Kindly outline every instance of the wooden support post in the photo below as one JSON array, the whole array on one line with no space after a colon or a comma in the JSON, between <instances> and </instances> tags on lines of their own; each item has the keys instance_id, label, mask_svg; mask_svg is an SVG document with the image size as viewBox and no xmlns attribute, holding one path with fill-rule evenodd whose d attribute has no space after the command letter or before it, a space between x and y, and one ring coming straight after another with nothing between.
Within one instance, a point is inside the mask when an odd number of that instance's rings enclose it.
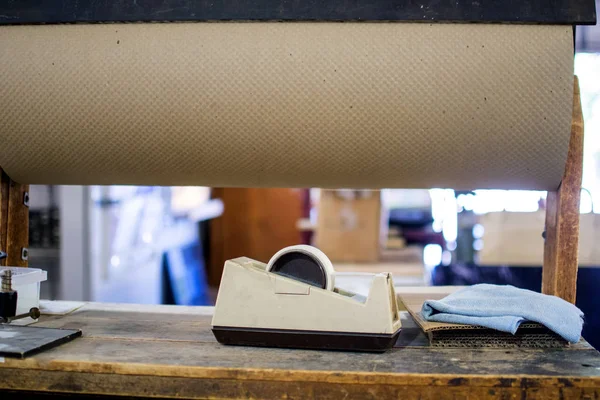
<instances>
[{"instance_id":1,"label":"wooden support post","mask_svg":"<svg viewBox=\"0 0 600 400\"><path fill-rule=\"evenodd\" d=\"M8 200L9 196L9 184L10 180L0 167L0 252L6 253L7 245ZM6 266L7 258L0 258L0 266Z\"/></svg>"},{"instance_id":2,"label":"wooden support post","mask_svg":"<svg viewBox=\"0 0 600 400\"><path fill-rule=\"evenodd\" d=\"M4 259L0 260L0 266L17 266L24 267L28 266L29 219L29 185L22 184L12 181L0 168L0 251L5 252L8 256Z\"/></svg>"},{"instance_id":3,"label":"wooden support post","mask_svg":"<svg viewBox=\"0 0 600 400\"><path fill-rule=\"evenodd\" d=\"M562 181L557 191L548 192L546 206L544 259L543 263L542 286L542 293L558 296L572 303L576 301L576 286L578 266L579 222L580 197L583 167L583 121L579 87L577 77L575 77L574 86L573 112L568 156Z\"/></svg>"}]
</instances>

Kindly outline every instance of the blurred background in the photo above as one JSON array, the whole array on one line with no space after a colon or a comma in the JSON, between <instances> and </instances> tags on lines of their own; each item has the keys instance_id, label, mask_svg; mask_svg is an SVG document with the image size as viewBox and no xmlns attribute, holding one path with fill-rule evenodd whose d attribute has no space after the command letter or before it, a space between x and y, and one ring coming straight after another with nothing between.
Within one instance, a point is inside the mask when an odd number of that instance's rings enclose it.
<instances>
[{"instance_id":1,"label":"blurred background","mask_svg":"<svg viewBox=\"0 0 600 400\"><path fill-rule=\"evenodd\" d=\"M213 305L225 260L243 255L265 262L278 250L289 245L304 243L318 246L329 256L340 275L338 280L358 292L368 293L369 281L363 273L392 272L396 286L462 285L480 283L508 284L540 291L546 192L485 190L458 192L450 189L358 191L351 190L219 188L195 187L63 186L32 186L30 193L30 266L48 271L48 281L42 285L42 298L49 299L158 304ZM593 26L579 28L576 42L575 71L580 81L585 127L584 177L581 201L580 266L578 282L578 306L587 314L583 335L595 348L600 346L600 303L595 298L596 287L600 286L600 148L600 28Z\"/></svg>"}]
</instances>

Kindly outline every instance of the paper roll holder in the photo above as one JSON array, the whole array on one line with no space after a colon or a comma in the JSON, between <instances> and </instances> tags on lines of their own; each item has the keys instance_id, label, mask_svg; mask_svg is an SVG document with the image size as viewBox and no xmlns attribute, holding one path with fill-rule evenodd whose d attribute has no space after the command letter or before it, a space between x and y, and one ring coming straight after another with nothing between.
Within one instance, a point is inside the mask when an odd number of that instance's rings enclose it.
<instances>
[{"instance_id":1,"label":"paper roll holder","mask_svg":"<svg viewBox=\"0 0 600 400\"><path fill-rule=\"evenodd\" d=\"M575 76L574 84L572 121L568 155L562 180L558 188L548 192L546 204L545 237L542 284L543 293L556 295L574 304L576 295L576 281L578 265L579 221L579 208L583 161L583 121L578 81ZM6 257L0 260L0 266L27 266L27 256L29 220L28 208L29 198L29 188L27 184L15 182L0 168L0 229L0 252L6 253Z\"/></svg>"}]
</instances>

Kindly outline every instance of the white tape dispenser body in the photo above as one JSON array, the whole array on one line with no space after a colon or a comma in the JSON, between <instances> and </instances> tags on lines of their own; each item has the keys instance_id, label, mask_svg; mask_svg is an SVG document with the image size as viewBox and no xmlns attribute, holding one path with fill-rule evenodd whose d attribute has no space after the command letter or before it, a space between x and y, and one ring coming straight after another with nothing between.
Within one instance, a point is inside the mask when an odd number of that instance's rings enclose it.
<instances>
[{"instance_id":1,"label":"white tape dispenser body","mask_svg":"<svg viewBox=\"0 0 600 400\"><path fill-rule=\"evenodd\" d=\"M244 257L226 261L212 322L213 333L221 344L359 351L384 351L393 346L399 334L401 326L391 273L374 274L368 296L366 297L335 287L335 272L331 263L324 253L312 246L300 245L285 248L276 253L267 264Z\"/></svg>"}]
</instances>

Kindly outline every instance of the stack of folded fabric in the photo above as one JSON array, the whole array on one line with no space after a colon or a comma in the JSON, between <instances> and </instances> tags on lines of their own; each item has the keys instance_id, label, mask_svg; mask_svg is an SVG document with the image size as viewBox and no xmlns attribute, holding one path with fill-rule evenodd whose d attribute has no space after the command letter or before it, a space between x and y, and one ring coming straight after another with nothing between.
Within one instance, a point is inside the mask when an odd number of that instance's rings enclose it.
<instances>
[{"instance_id":1,"label":"stack of folded fabric","mask_svg":"<svg viewBox=\"0 0 600 400\"><path fill-rule=\"evenodd\" d=\"M420 302L408 299L402 300L417 323L428 336L431 344L435 346L454 347L560 347L580 341L583 324L583 313L576 306L557 297L542 294L506 285L479 284L461 289L439 300L427 300Z\"/></svg>"}]
</instances>

